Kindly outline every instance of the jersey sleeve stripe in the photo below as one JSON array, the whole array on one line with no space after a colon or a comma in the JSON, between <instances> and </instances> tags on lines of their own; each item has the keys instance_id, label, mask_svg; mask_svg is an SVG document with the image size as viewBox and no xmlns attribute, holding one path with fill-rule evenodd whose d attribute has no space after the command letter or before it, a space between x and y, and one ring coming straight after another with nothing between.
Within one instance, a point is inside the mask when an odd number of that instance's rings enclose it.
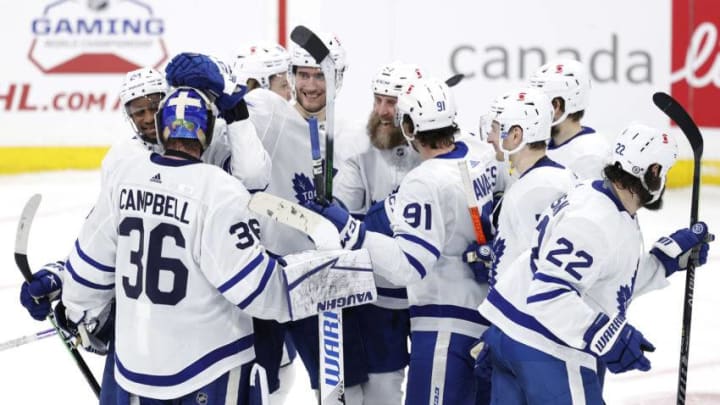
<instances>
[{"instance_id":1,"label":"jersey sleeve stripe","mask_svg":"<svg viewBox=\"0 0 720 405\"><path fill-rule=\"evenodd\" d=\"M114 283L107 285L105 285L94 283L80 276L75 270L71 264L70 259L65 263L65 267L75 281L82 285L93 289L102 290L109 290L114 289L115 285Z\"/></svg>"},{"instance_id":2,"label":"jersey sleeve stripe","mask_svg":"<svg viewBox=\"0 0 720 405\"><path fill-rule=\"evenodd\" d=\"M84 252L81 248L77 239L76 240L75 245L77 253L82 260L99 270L105 272L115 272L115 268L111 266L104 265L100 263L93 259Z\"/></svg>"},{"instance_id":3,"label":"jersey sleeve stripe","mask_svg":"<svg viewBox=\"0 0 720 405\"><path fill-rule=\"evenodd\" d=\"M399 233L394 236L399 237L414 243L422 247L430 252L437 260L440 256L440 251L435 247L431 244L424 240L414 235L408 234Z\"/></svg>"},{"instance_id":4,"label":"jersey sleeve stripe","mask_svg":"<svg viewBox=\"0 0 720 405\"><path fill-rule=\"evenodd\" d=\"M538 302L551 300L556 297L562 294L571 292L572 291L565 288L561 288L533 295L532 295L527 298L527 304Z\"/></svg>"},{"instance_id":5,"label":"jersey sleeve stripe","mask_svg":"<svg viewBox=\"0 0 720 405\"><path fill-rule=\"evenodd\" d=\"M258 286L248 297L237 305L239 308L244 309L249 305L250 305L255 298L262 293L266 286L271 276L276 265L276 261L270 257L269 260Z\"/></svg>"},{"instance_id":6,"label":"jersey sleeve stripe","mask_svg":"<svg viewBox=\"0 0 720 405\"><path fill-rule=\"evenodd\" d=\"M234 276L230 279L218 287L219 292L223 293L232 288L250 274L263 261L264 257L263 253L261 252L249 263L244 267Z\"/></svg>"},{"instance_id":7,"label":"jersey sleeve stripe","mask_svg":"<svg viewBox=\"0 0 720 405\"><path fill-rule=\"evenodd\" d=\"M134 372L126 368L116 352L115 357L115 363L119 372L127 379L135 383L155 386L166 387L178 385L188 380L204 371L214 364L224 359L242 352L251 348L254 343L254 335L250 334L235 341L215 349L176 373L171 375L153 375Z\"/></svg>"},{"instance_id":8,"label":"jersey sleeve stripe","mask_svg":"<svg viewBox=\"0 0 720 405\"><path fill-rule=\"evenodd\" d=\"M409 262L412 266L419 274L422 280L426 275L426 271L424 267L422 265L420 261L411 255L405 252L403 252Z\"/></svg>"},{"instance_id":9,"label":"jersey sleeve stripe","mask_svg":"<svg viewBox=\"0 0 720 405\"><path fill-rule=\"evenodd\" d=\"M495 289L491 289L486 299L506 317L511 321L523 327L536 332L548 339L564 346L570 346L555 335L543 325L534 317L521 311L518 309L508 301Z\"/></svg>"},{"instance_id":10,"label":"jersey sleeve stripe","mask_svg":"<svg viewBox=\"0 0 720 405\"><path fill-rule=\"evenodd\" d=\"M550 276L546 274L540 272L536 272L533 277L534 280L543 281L541 282L549 283L558 284L566 287L571 290L580 295L577 289L566 281L556 277Z\"/></svg>"},{"instance_id":11,"label":"jersey sleeve stripe","mask_svg":"<svg viewBox=\"0 0 720 405\"><path fill-rule=\"evenodd\" d=\"M407 299L407 290L404 288L390 288L376 287L378 295L393 298L403 299Z\"/></svg>"}]
</instances>

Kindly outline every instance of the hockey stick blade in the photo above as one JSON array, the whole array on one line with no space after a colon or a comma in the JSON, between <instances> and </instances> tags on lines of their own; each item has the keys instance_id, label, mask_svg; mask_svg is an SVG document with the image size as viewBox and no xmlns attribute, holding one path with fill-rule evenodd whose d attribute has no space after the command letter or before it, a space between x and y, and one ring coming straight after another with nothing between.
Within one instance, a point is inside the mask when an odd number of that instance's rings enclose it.
<instances>
[{"instance_id":1,"label":"hockey stick blade","mask_svg":"<svg viewBox=\"0 0 720 405\"><path fill-rule=\"evenodd\" d=\"M329 54L329 50L318 36L309 29L302 25L297 25L292 31L290 36L292 41L304 49L320 63Z\"/></svg>"},{"instance_id":2,"label":"hockey stick blade","mask_svg":"<svg viewBox=\"0 0 720 405\"><path fill-rule=\"evenodd\" d=\"M19 220L16 235L14 255L16 264L24 278L29 283L32 279L32 274L27 257L27 251L30 229L35 215L37 211L42 198L40 194L35 194L27 201L24 207Z\"/></svg>"},{"instance_id":3,"label":"hockey stick blade","mask_svg":"<svg viewBox=\"0 0 720 405\"><path fill-rule=\"evenodd\" d=\"M453 87L460 83L465 77L465 75L461 73L460 74L456 74L445 80L445 84L449 87Z\"/></svg>"},{"instance_id":4,"label":"hockey stick blade","mask_svg":"<svg viewBox=\"0 0 720 405\"><path fill-rule=\"evenodd\" d=\"M252 197L247 208L256 213L268 217L306 234L310 237L318 249L326 250L341 249L339 234L336 228L331 222L320 215L295 203L273 195L263 192L256 192Z\"/></svg>"},{"instance_id":5,"label":"hockey stick blade","mask_svg":"<svg viewBox=\"0 0 720 405\"><path fill-rule=\"evenodd\" d=\"M686 136L691 145L694 155L698 158L702 156L704 147L702 135L694 121L682 106L668 94L663 92L656 92L653 96L653 100L654 104L676 123L681 130Z\"/></svg>"}]
</instances>

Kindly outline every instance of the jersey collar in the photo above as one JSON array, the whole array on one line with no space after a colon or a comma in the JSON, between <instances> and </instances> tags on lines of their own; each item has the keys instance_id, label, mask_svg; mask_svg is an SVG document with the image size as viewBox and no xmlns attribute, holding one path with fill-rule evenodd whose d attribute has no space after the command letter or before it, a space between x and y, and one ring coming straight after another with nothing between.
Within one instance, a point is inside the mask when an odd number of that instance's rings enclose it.
<instances>
[{"instance_id":1,"label":"jersey collar","mask_svg":"<svg viewBox=\"0 0 720 405\"><path fill-rule=\"evenodd\" d=\"M619 212L625 211L626 213L627 211L622 203L619 199L610 188L610 185L603 180L596 180L592 182L592 187L596 190L604 194L615 204Z\"/></svg>"},{"instance_id":2,"label":"jersey collar","mask_svg":"<svg viewBox=\"0 0 720 405\"><path fill-rule=\"evenodd\" d=\"M569 143L575 139L583 135L585 135L592 134L596 132L593 128L584 126L581 126L581 130L572 137L566 141L561 145L555 145L555 144L552 138L550 140L547 147L548 150L555 149L556 149L565 145Z\"/></svg>"},{"instance_id":3,"label":"jersey collar","mask_svg":"<svg viewBox=\"0 0 720 405\"><path fill-rule=\"evenodd\" d=\"M565 167L551 159L546 155L537 161L527 170L518 178L521 178L531 171L537 168L544 167L554 167L564 169Z\"/></svg>"},{"instance_id":4,"label":"jersey collar","mask_svg":"<svg viewBox=\"0 0 720 405\"><path fill-rule=\"evenodd\" d=\"M468 151L467 145L461 141L455 142L455 148L451 151L434 157L436 158L443 159L449 159L462 158L466 156Z\"/></svg>"},{"instance_id":5,"label":"jersey collar","mask_svg":"<svg viewBox=\"0 0 720 405\"><path fill-rule=\"evenodd\" d=\"M184 156L180 156L184 159L172 159L156 153L152 153L150 157L151 161L154 163L164 166L176 167L189 165L192 164L201 163L201 160L194 159L190 159ZM167 152L165 154L173 154Z\"/></svg>"}]
</instances>

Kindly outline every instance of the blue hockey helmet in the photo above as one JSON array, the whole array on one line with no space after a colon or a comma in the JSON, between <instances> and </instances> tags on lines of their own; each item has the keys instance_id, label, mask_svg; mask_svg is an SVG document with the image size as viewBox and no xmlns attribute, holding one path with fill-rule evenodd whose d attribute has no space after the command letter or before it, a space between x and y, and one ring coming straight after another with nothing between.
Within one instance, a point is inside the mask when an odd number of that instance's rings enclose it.
<instances>
[{"instance_id":1,"label":"blue hockey helmet","mask_svg":"<svg viewBox=\"0 0 720 405\"><path fill-rule=\"evenodd\" d=\"M155 120L160 143L164 146L167 139L189 139L199 141L204 151L212 140L215 117L212 103L204 93L191 87L178 87L172 91L162 100Z\"/></svg>"}]
</instances>

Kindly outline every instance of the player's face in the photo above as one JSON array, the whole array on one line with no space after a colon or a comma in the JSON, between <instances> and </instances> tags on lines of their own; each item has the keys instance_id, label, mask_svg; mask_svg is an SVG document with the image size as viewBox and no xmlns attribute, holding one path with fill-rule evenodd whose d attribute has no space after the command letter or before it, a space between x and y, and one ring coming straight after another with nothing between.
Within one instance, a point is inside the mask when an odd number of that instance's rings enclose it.
<instances>
[{"instance_id":1,"label":"player's face","mask_svg":"<svg viewBox=\"0 0 720 405\"><path fill-rule=\"evenodd\" d=\"M290 101L291 95L291 89L287 77L287 73L279 73L281 74L276 74L270 77L270 90L276 93L285 99Z\"/></svg>"},{"instance_id":2,"label":"player's face","mask_svg":"<svg viewBox=\"0 0 720 405\"><path fill-rule=\"evenodd\" d=\"M491 144L495 150L495 154L496 160L501 161L505 160L502 152L499 146L500 132L500 126L497 121L493 121L491 125L491 130L488 134L487 142Z\"/></svg>"},{"instance_id":3,"label":"player's face","mask_svg":"<svg viewBox=\"0 0 720 405\"><path fill-rule=\"evenodd\" d=\"M326 84L324 76L320 68L308 67L297 67L295 75L295 87L297 102L306 110L311 113L317 112L324 108L326 103Z\"/></svg>"},{"instance_id":4,"label":"player's face","mask_svg":"<svg viewBox=\"0 0 720 405\"><path fill-rule=\"evenodd\" d=\"M395 97L375 94L373 108L368 121L367 128L372 144L379 149L391 149L402 144L406 143L399 128L395 126L394 122L396 110L397 98Z\"/></svg>"},{"instance_id":5,"label":"player's face","mask_svg":"<svg viewBox=\"0 0 720 405\"><path fill-rule=\"evenodd\" d=\"M162 98L162 94L156 93L157 94L152 94L132 100L126 105L126 112L143 137L149 140L157 140L157 135L155 125L155 114L157 113L159 104Z\"/></svg>"}]
</instances>

